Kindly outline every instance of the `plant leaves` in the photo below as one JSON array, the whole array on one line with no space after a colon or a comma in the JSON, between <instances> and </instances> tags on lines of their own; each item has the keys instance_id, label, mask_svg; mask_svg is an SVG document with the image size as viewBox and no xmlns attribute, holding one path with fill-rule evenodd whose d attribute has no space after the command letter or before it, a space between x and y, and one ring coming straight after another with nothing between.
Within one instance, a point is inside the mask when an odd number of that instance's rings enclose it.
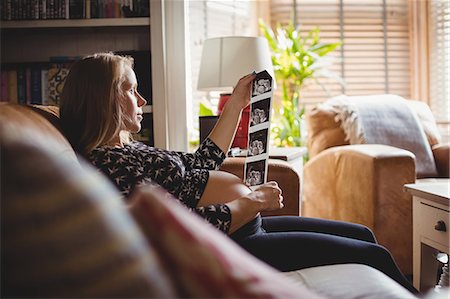
<instances>
[{"instance_id":1,"label":"plant leaves","mask_svg":"<svg viewBox=\"0 0 450 299\"><path fill-rule=\"evenodd\" d=\"M199 116L213 116L214 114L212 108L207 106L204 102L200 102L200 105Z\"/></svg>"},{"instance_id":2,"label":"plant leaves","mask_svg":"<svg viewBox=\"0 0 450 299\"><path fill-rule=\"evenodd\" d=\"M320 32L319 28L315 27L305 34L291 24L284 26L277 24L275 32L260 19L259 24L263 34L268 41L272 54L272 61L274 68L276 80L282 88L282 96L281 103L282 107L274 120L272 131L272 135L276 140L278 146L300 146L302 141L301 128L302 118L305 112L305 106L301 103L301 99L299 94L304 83L311 79L318 84L326 91L326 87L317 79L321 77L331 78L342 84L346 83L340 77L329 69L331 62L328 55L337 49L343 43L321 43Z\"/></svg>"}]
</instances>

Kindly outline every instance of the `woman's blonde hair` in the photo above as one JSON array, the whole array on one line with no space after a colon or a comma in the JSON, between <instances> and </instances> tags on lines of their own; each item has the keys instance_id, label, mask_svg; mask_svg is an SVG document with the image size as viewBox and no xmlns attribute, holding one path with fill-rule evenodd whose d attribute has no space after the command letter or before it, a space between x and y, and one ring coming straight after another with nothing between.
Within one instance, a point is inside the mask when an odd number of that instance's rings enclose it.
<instances>
[{"instance_id":1,"label":"woman's blonde hair","mask_svg":"<svg viewBox=\"0 0 450 299\"><path fill-rule=\"evenodd\" d=\"M130 57L121 56L110 53L97 53L83 58L73 64L66 79L61 97L60 108L60 115L62 127L66 136L76 151L82 154L87 154L95 148L101 145L108 144L121 133L123 126L122 105L120 99L122 92L121 88L124 78L125 66L133 67L133 59Z\"/></svg>"}]
</instances>

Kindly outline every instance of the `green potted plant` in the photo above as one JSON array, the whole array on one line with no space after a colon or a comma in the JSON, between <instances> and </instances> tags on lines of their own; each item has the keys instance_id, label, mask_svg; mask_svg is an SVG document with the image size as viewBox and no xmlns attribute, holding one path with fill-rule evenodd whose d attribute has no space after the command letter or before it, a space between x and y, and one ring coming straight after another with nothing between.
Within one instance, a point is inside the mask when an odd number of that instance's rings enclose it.
<instances>
[{"instance_id":1,"label":"green potted plant","mask_svg":"<svg viewBox=\"0 0 450 299\"><path fill-rule=\"evenodd\" d=\"M319 78L323 77L332 78L343 84L342 79L337 75L329 70L325 56L334 51L342 43L322 43L320 39L320 30L317 28L312 29L304 36L302 36L300 30L291 25L284 27L278 25L276 29L276 36L271 28L265 25L263 21L260 21L260 27L267 40L272 53L272 61L278 88L281 88L281 100L275 108L273 118L271 139L275 146L303 146L304 140L302 134L302 121L305 110L304 106L301 102L300 92L305 83L310 80L315 80L322 88L326 88L320 82Z\"/></svg>"}]
</instances>

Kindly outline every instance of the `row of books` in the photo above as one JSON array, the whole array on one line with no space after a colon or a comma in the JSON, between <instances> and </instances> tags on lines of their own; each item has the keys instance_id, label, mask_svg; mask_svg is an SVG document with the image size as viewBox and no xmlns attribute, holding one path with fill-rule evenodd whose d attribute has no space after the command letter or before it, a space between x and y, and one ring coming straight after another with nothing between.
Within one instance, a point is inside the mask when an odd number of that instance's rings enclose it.
<instances>
[{"instance_id":1,"label":"row of books","mask_svg":"<svg viewBox=\"0 0 450 299\"><path fill-rule=\"evenodd\" d=\"M69 71L70 62L64 63L38 63L2 65L0 72L1 83L0 96L0 101L24 104L58 105L65 79Z\"/></svg>"},{"instance_id":2,"label":"row of books","mask_svg":"<svg viewBox=\"0 0 450 299\"><path fill-rule=\"evenodd\" d=\"M1 20L32 20L55 19L78 19L101 18L143 17L149 17L149 0L0 0Z\"/></svg>"}]
</instances>

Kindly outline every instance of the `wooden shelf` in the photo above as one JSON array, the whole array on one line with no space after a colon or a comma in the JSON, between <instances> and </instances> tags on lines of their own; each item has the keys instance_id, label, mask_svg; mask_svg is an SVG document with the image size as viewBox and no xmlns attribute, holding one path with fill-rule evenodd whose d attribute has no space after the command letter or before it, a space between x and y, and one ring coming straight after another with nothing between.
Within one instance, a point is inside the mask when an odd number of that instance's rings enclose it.
<instances>
[{"instance_id":1,"label":"wooden shelf","mask_svg":"<svg viewBox=\"0 0 450 299\"><path fill-rule=\"evenodd\" d=\"M36 28L65 28L88 27L118 27L131 26L129 27L138 26L150 26L150 17L138 17L136 18L112 18L90 19L68 19L48 20L25 20L3 21L0 22L0 28L5 29L14 29L27 28L31 29Z\"/></svg>"}]
</instances>

